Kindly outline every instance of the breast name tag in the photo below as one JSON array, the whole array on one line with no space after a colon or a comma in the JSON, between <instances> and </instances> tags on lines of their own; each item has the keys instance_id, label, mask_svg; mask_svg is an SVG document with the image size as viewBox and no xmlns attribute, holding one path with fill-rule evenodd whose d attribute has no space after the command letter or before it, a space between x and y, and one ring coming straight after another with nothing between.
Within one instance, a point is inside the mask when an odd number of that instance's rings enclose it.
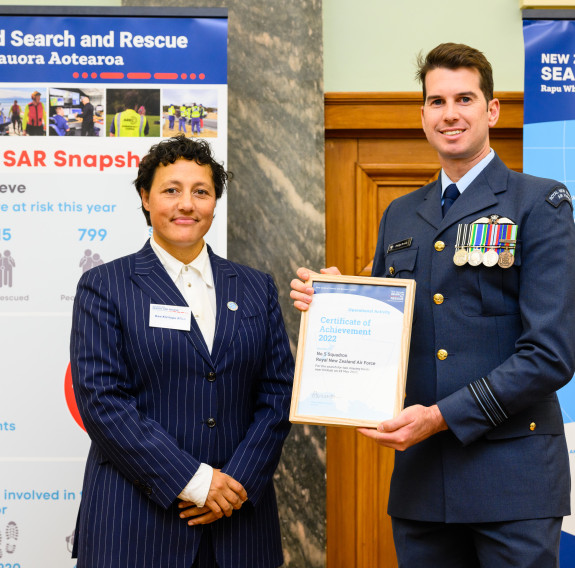
<instances>
[{"instance_id":1,"label":"breast name tag","mask_svg":"<svg viewBox=\"0 0 575 568\"><path fill-rule=\"evenodd\" d=\"M150 304L150 318L149 323L150 327L154 327L190 331L191 327L191 308L186 306L177 306L154 304Z\"/></svg>"}]
</instances>

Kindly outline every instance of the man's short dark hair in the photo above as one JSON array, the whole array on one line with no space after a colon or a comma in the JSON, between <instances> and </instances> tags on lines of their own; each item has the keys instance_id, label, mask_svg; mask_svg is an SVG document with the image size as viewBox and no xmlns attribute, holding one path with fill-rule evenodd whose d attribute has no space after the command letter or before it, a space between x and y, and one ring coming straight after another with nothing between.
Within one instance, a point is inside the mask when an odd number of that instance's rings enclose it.
<instances>
[{"instance_id":1,"label":"man's short dark hair","mask_svg":"<svg viewBox=\"0 0 575 568\"><path fill-rule=\"evenodd\" d=\"M177 136L163 140L151 147L148 153L140 162L137 178L133 182L139 195L142 189L148 193L151 189L156 170L161 165L165 166L174 163L179 159L184 159L195 162L200 165L206 165L210 167L216 193L216 200L222 196L228 181L231 177L230 173L225 171L224 167L213 158L210 145L204 140L200 139L196 140L188 138L181 134ZM149 226L151 226L150 214L142 205L142 210Z\"/></svg>"},{"instance_id":2,"label":"man's short dark hair","mask_svg":"<svg viewBox=\"0 0 575 568\"><path fill-rule=\"evenodd\" d=\"M493 77L491 65L482 52L464 44L448 43L443 43L431 50L425 57L420 53L417 59L418 68L416 74L416 79L421 82L423 91L423 98L424 104L426 99L426 90L425 79L428 72L437 68L445 68L453 70L461 68L477 69L480 77L480 88L488 102L494 98L493 89Z\"/></svg>"},{"instance_id":3,"label":"man's short dark hair","mask_svg":"<svg viewBox=\"0 0 575 568\"><path fill-rule=\"evenodd\" d=\"M129 89L131 90L126 90L123 94L122 99L122 103L123 107L119 110L126 110L130 109L134 110L135 108L139 106L139 101L141 97L140 92L134 89Z\"/></svg>"}]
</instances>

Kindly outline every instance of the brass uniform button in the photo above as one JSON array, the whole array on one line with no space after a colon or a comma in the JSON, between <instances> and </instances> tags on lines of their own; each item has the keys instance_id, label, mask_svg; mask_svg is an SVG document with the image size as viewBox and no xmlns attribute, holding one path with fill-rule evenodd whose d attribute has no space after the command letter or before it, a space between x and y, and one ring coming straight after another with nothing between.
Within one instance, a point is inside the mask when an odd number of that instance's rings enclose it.
<instances>
[{"instance_id":1,"label":"brass uniform button","mask_svg":"<svg viewBox=\"0 0 575 568\"><path fill-rule=\"evenodd\" d=\"M536 423L534 422L533 421L530 425L530 430L533 431L536 429Z\"/></svg>"},{"instance_id":2,"label":"brass uniform button","mask_svg":"<svg viewBox=\"0 0 575 568\"><path fill-rule=\"evenodd\" d=\"M441 349L437 351L437 356L439 360L445 360L448 356L447 350Z\"/></svg>"},{"instance_id":3,"label":"brass uniform button","mask_svg":"<svg viewBox=\"0 0 575 568\"><path fill-rule=\"evenodd\" d=\"M442 304L444 300L444 296L441 294L438 293L433 296L434 303L437 304Z\"/></svg>"},{"instance_id":4,"label":"brass uniform button","mask_svg":"<svg viewBox=\"0 0 575 568\"><path fill-rule=\"evenodd\" d=\"M394 267L392 265L389 269L389 273L390 275L394 275L395 271Z\"/></svg>"},{"instance_id":5,"label":"brass uniform button","mask_svg":"<svg viewBox=\"0 0 575 568\"><path fill-rule=\"evenodd\" d=\"M434 245L435 250L439 252L443 251L445 248L445 243L442 241L436 241Z\"/></svg>"}]
</instances>

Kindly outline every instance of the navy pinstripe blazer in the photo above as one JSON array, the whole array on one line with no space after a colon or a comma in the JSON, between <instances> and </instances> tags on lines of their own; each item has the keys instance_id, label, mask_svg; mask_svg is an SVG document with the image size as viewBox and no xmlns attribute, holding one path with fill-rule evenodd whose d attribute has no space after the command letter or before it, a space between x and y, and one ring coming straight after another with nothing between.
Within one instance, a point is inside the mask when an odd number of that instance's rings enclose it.
<instances>
[{"instance_id":1,"label":"navy pinstripe blazer","mask_svg":"<svg viewBox=\"0 0 575 568\"><path fill-rule=\"evenodd\" d=\"M220 568L270 568L283 564L277 507L272 480L289 427L288 414L293 374L293 362L272 277L218 257L209 250L217 297L216 331L211 355L193 317L190 332L149 326L150 304L187 305L148 242L139 252L87 271L80 280L74 305L71 347L73 386L81 415L92 442L88 457L75 541L79 568L191 568L203 531L211 531ZM249 499L238 512L204 527L190 527L178 515L177 496L194 474L202 461L222 470L244 485ZM236 312L226 307L229 300L240 306Z\"/></svg>"},{"instance_id":2,"label":"navy pinstripe blazer","mask_svg":"<svg viewBox=\"0 0 575 568\"><path fill-rule=\"evenodd\" d=\"M393 516L414 520L469 523L507 521L569 515L569 463L561 411L555 391L568 382L575 371L575 227L570 204L550 198L559 182L513 172L496 156L451 207L444 219L441 210L441 185L439 180L392 202L382 218L372 275L416 279L417 285L407 381L405 405L438 405L450 429L396 454L388 511ZM508 217L519 226L513 267L456 266L453 261L458 226L492 214ZM411 238L410 246L395 250L389 245ZM438 359L438 349L447 350L448 358ZM443 295L443 301L433 301L437 293Z\"/></svg>"}]
</instances>

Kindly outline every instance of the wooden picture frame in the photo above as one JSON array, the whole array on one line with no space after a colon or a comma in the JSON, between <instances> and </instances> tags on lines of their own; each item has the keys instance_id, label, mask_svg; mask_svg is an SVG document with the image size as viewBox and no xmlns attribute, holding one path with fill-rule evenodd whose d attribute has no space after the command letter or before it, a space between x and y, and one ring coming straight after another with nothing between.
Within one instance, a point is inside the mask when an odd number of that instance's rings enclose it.
<instances>
[{"instance_id":1,"label":"wooden picture frame","mask_svg":"<svg viewBox=\"0 0 575 568\"><path fill-rule=\"evenodd\" d=\"M396 416L403 408L415 294L415 280L314 274L306 283L314 288L314 298L308 311L302 312L290 414L290 422L322 425L375 427L381 421Z\"/></svg>"}]
</instances>

